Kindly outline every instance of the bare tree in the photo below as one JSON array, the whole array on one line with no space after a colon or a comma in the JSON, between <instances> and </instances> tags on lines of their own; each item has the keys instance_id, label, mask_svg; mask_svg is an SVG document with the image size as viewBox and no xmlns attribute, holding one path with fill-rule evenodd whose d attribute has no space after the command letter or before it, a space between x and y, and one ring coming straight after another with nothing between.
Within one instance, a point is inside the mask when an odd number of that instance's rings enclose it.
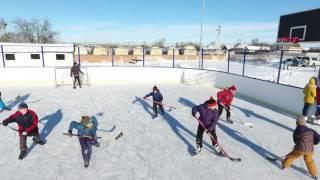
<instances>
[{"instance_id":1,"label":"bare tree","mask_svg":"<svg viewBox=\"0 0 320 180\"><path fill-rule=\"evenodd\" d=\"M0 41L3 42L10 42L11 38L11 34L9 32L8 34L6 29L7 27L7 23L4 19L0 19Z\"/></svg>"},{"instance_id":2,"label":"bare tree","mask_svg":"<svg viewBox=\"0 0 320 180\"><path fill-rule=\"evenodd\" d=\"M6 32L7 23L4 19L0 19L0 30L1 34L5 34Z\"/></svg>"},{"instance_id":3,"label":"bare tree","mask_svg":"<svg viewBox=\"0 0 320 180\"><path fill-rule=\"evenodd\" d=\"M23 41L33 43L52 43L56 41L58 33L52 30L52 25L48 19L34 19L30 21L20 18L19 18L14 21L17 36L20 36L19 41Z\"/></svg>"}]
</instances>

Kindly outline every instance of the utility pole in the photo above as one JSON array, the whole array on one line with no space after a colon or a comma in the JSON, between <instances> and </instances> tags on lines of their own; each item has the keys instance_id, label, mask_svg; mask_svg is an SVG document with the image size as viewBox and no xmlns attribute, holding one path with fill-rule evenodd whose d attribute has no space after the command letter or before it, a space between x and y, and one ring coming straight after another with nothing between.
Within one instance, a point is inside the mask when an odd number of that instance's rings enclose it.
<instances>
[{"instance_id":1,"label":"utility pole","mask_svg":"<svg viewBox=\"0 0 320 180\"><path fill-rule=\"evenodd\" d=\"M202 0L202 4L201 17L201 26L200 39L200 43L199 57L199 68L200 68L202 67L201 56L202 53L200 53L201 52L203 47L202 48L203 33L203 23L204 9L204 0Z\"/></svg>"}]
</instances>

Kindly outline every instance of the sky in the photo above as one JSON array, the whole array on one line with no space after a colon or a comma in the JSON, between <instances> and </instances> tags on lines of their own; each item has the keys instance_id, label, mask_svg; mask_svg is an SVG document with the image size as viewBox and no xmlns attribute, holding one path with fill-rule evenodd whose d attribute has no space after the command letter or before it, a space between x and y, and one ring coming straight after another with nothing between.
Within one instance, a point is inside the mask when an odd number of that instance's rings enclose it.
<instances>
[{"instance_id":1,"label":"sky","mask_svg":"<svg viewBox=\"0 0 320 180\"><path fill-rule=\"evenodd\" d=\"M0 18L4 18L8 23L8 29L13 28L12 22L17 18L24 18L30 20L33 18L48 18L53 25L53 29L59 33L59 40L62 42L103 43L114 42L152 42L165 38L167 43L184 42L192 41L195 42L200 42L202 4L202 0L89 0L0 0L1 4L1 11ZM220 43L250 42L252 39L257 38L261 41L270 42L275 42L277 34L279 19L281 15L318 8L320 8L320 0L269 0L265 1L253 0L204 0L203 23L203 43L206 44L216 41L217 33L217 27L221 25Z\"/></svg>"}]
</instances>

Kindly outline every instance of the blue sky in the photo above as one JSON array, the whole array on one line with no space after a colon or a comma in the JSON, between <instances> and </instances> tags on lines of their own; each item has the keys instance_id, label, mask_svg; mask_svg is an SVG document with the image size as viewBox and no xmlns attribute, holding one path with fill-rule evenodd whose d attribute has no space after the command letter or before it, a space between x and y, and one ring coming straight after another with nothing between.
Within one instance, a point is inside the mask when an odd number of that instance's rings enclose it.
<instances>
[{"instance_id":1,"label":"blue sky","mask_svg":"<svg viewBox=\"0 0 320 180\"><path fill-rule=\"evenodd\" d=\"M161 38L165 38L167 42L180 42L193 41L198 42L200 36L201 4L202 0L89 0L6 0L1 2L1 11L0 18L7 19L10 29L10 24L15 18L20 17L28 19L37 18L48 18L54 25L54 29L59 32L59 40L65 42L152 42ZM245 42L249 42L254 38L258 38L263 41L274 42L276 39L278 24L280 15L311 9L320 8L320 0L270 0L266 1L252 0L205 0L204 21L204 33L203 37L205 44L214 41L217 33L216 29L218 25L222 25L221 42L226 43L232 43L240 41Z\"/></svg>"}]
</instances>

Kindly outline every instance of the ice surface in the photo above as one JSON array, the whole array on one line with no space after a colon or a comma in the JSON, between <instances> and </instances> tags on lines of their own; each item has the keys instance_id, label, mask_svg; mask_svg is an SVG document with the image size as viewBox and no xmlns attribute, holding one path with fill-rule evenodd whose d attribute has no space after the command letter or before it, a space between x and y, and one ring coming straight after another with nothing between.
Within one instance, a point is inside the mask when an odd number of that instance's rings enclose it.
<instances>
[{"instance_id":1,"label":"ice surface","mask_svg":"<svg viewBox=\"0 0 320 180\"><path fill-rule=\"evenodd\" d=\"M177 110L166 108L166 115L155 119L151 118L152 109L150 103L143 100L142 97L149 92L154 84L147 83L143 85L139 84L94 86L73 90L71 86L67 86L56 88L45 87L41 88L5 87L1 89L3 97L7 101L20 95L22 100L28 103L30 108L38 113L40 121L39 126L42 137L47 140L47 144L43 146L36 145L22 162L18 160L19 150L18 134L10 129L0 126L1 179L99 179L140 180L144 179L185 180L208 179L243 180L309 179L306 167L302 159L297 160L292 168L281 170L278 162L273 163L265 159L265 155L274 155L281 156L291 151L293 146L292 132L295 127L294 117L277 111L240 97L236 97L232 109L236 115L232 115L232 120L254 123L254 128L246 127L238 123L231 124L225 123L225 112L221 117L220 124L217 130L218 140L231 157L242 157L242 162L233 162L228 159L215 155L212 150L208 136L204 135L205 144L203 149L199 155L192 157L191 153L195 145L195 136L197 128L197 121L191 117L191 107L202 103L211 96L215 96L218 89L211 87L207 87L178 84L157 84L164 96L164 103L175 106ZM84 168L78 138L70 138L62 135L67 129L70 122L74 120L78 121L81 115L88 115L95 116L99 123L99 129L108 130L115 126L113 132L98 131L98 135L103 137L100 148L93 147L93 153L89 168ZM0 114L1 121L17 109L16 102L11 112L5 111ZM316 163L320 166L319 147L316 147L314 157ZM121 131L125 134L117 141L109 139ZM32 140L28 137L28 144L30 149ZM319 126L312 127L319 131ZM14 123L9 126L15 127Z\"/></svg>"}]
</instances>

